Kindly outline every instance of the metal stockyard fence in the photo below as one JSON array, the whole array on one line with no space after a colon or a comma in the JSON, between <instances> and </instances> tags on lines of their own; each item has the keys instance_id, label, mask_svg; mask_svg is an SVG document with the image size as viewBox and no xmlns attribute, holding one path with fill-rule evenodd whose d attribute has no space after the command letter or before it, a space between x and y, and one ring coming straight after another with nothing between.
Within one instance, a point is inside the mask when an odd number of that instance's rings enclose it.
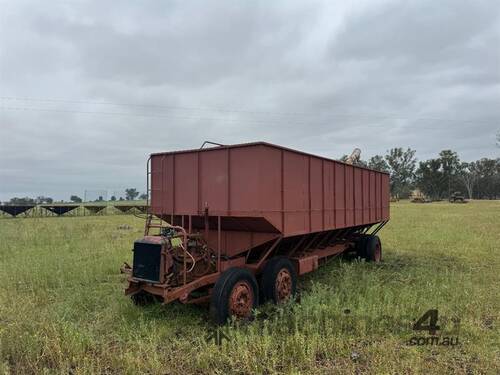
<instances>
[{"instance_id":1,"label":"metal stockyard fence","mask_svg":"<svg viewBox=\"0 0 500 375\"><path fill-rule=\"evenodd\" d=\"M104 215L127 214L146 214L148 210L148 206L144 204L125 203L121 204L83 204L52 204L30 205L0 205L0 218L12 218L19 217L23 218L34 217L46 217L69 216L89 216Z\"/></svg>"}]
</instances>

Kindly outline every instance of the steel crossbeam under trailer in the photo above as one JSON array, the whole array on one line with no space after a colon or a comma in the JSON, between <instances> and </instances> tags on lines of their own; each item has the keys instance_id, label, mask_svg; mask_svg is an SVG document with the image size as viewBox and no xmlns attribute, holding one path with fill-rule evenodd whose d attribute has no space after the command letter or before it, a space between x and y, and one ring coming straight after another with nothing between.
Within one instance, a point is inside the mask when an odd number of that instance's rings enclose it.
<instances>
[{"instance_id":1,"label":"steel crossbeam under trailer","mask_svg":"<svg viewBox=\"0 0 500 375\"><path fill-rule=\"evenodd\" d=\"M132 267L125 263L121 270L128 274L128 286L125 292L138 304L159 300L166 304L177 299L183 303L197 303L210 302L210 313L216 323L224 323L229 317L248 318L259 303L269 301L280 303L292 297L295 292L297 276L313 271L327 259L351 250L368 261L380 262L382 251L380 239L376 235L389 219L389 174L266 143L254 143L151 154L147 164L149 212L146 221L144 237L134 243Z\"/></svg>"}]
</instances>

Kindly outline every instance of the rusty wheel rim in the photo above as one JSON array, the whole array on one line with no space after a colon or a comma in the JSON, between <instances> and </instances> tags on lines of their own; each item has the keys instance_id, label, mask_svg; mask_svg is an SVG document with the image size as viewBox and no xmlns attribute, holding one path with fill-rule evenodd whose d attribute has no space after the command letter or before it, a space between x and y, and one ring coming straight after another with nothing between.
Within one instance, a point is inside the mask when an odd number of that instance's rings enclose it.
<instances>
[{"instance_id":1,"label":"rusty wheel rim","mask_svg":"<svg viewBox=\"0 0 500 375\"><path fill-rule=\"evenodd\" d=\"M276 279L276 292L277 302L280 303L285 301L291 297L292 291L292 278L291 274L289 270L283 267L278 273Z\"/></svg>"},{"instance_id":2,"label":"rusty wheel rim","mask_svg":"<svg viewBox=\"0 0 500 375\"><path fill-rule=\"evenodd\" d=\"M381 258L381 245L378 241L375 247L374 258L375 262L380 262Z\"/></svg>"},{"instance_id":3,"label":"rusty wheel rim","mask_svg":"<svg viewBox=\"0 0 500 375\"><path fill-rule=\"evenodd\" d=\"M234 316L239 319L244 319L249 317L253 308L254 294L251 286L248 282L244 281L239 281L233 288L230 295L229 300L229 309L230 315Z\"/></svg>"}]
</instances>

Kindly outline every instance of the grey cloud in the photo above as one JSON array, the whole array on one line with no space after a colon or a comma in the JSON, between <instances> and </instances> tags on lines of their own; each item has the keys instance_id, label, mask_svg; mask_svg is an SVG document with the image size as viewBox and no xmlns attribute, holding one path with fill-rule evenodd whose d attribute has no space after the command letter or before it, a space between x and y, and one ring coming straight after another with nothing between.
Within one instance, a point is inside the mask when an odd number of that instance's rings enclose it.
<instances>
[{"instance_id":1,"label":"grey cloud","mask_svg":"<svg viewBox=\"0 0 500 375\"><path fill-rule=\"evenodd\" d=\"M446 147L456 150L464 160L498 156L493 137L500 128L500 11L496 1L446 1L420 1L300 2L293 1L244 3L225 1L207 4L186 2L125 1L50 2L41 7L34 1L7 2L0 23L0 96L67 99L75 102L0 99L0 201L20 194L44 194L67 199L71 193L82 194L83 190L134 186L144 190L145 162L150 152L199 146L206 139L230 143L264 140L335 158L351 151L354 146L362 147L364 158L395 146L414 147L420 160L433 156ZM135 104L127 105L96 104L100 102Z\"/></svg>"}]
</instances>

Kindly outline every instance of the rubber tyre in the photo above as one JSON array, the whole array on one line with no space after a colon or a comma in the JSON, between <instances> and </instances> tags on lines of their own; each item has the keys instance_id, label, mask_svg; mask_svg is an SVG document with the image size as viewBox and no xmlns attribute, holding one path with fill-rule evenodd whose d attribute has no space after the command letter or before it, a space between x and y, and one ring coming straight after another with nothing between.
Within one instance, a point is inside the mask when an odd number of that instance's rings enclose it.
<instances>
[{"instance_id":1,"label":"rubber tyre","mask_svg":"<svg viewBox=\"0 0 500 375\"><path fill-rule=\"evenodd\" d=\"M366 243L369 236L365 235L362 235L358 240L356 244L356 252L357 256L363 259L366 259Z\"/></svg>"},{"instance_id":2,"label":"rubber tyre","mask_svg":"<svg viewBox=\"0 0 500 375\"><path fill-rule=\"evenodd\" d=\"M265 265L263 269L260 281L261 300L263 303L270 302L277 304L284 302L286 300L279 297L279 291L277 288L277 279L280 272L284 272L291 280L291 292L288 298L293 298L295 297L297 281L297 276L295 268L290 260L285 257L276 257L269 260Z\"/></svg>"},{"instance_id":3,"label":"rubber tyre","mask_svg":"<svg viewBox=\"0 0 500 375\"><path fill-rule=\"evenodd\" d=\"M215 284L212 293L210 305L210 316L214 323L220 325L225 324L231 315L230 308L230 298L236 285L245 284L251 288L251 306L252 310L257 307L259 298L259 291L257 282L253 274L248 270L243 268L233 267L223 272ZM251 318L251 312L250 314L247 318Z\"/></svg>"},{"instance_id":4,"label":"rubber tyre","mask_svg":"<svg viewBox=\"0 0 500 375\"><path fill-rule=\"evenodd\" d=\"M382 259L382 247L381 242L378 236L374 235L369 235L371 236L367 236L364 246L365 252L365 257L366 261L379 263Z\"/></svg>"}]
</instances>

